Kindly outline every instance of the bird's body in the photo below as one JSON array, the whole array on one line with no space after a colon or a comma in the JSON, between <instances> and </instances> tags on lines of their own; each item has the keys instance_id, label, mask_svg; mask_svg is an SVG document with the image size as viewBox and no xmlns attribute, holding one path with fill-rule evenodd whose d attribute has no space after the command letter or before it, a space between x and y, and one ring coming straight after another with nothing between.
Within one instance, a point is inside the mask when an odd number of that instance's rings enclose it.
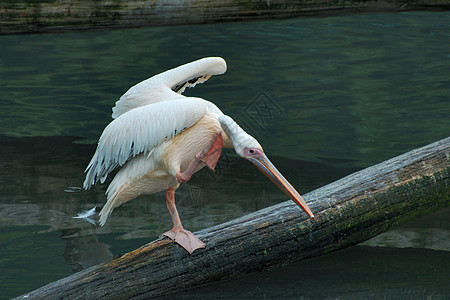
<instances>
[{"instance_id":1,"label":"bird's body","mask_svg":"<svg viewBox=\"0 0 450 300\"><path fill-rule=\"evenodd\" d=\"M103 183L109 173L117 167L121 167L107 189L107 202L100 213L100 224L104 225L114 208L140 195L166 191L166 202L174 224L173 229L163 234L174 240L191 253L195 250L206 246L191 233L183 229L175 204L174 193L181 183L186 182L197 171L206 165L213 170L223 147L234 148L237 154L251 161L279 186L309 214L313 216L301 197L268 160L258 142L244 131L229 117L223 114L217 106L210 102L200 98L186 97L180 94L187 87L203 82L213 75L225 73L226 69L225 61L220 58L205 58L159 74L134 86L117 101L113 111L113 120L105 129L100 138L96 152L86 170L87 174L84 186L87 190L99 180Z\"/></svg>"},{"instance_id":2,"label":"bird's body","mask_svg":"<svg viewBox=\"0 0 450 300\"><path fill-rule=\"evenodd\" d=\"M114 208L142 194L151 194L166 190L171 187L176 188L180 185L176 178L176 174L185 172L191 162L192 162L196 155L208 147L216 134L223 133L221 126L216 116L210 112L206 111L203 116L193 125L149 150L141 153L126 162L117 173L107 190L108 203L101 212L100 224L103 225L107 218ZM231 149L231 143L227 137L223 145ZM199 170L205 165L201 164L193 171L195 172ZM149 104L150 108L155 104ZM129 114L134 114L131 110ZM180 100L189 102L189 100ZM185 151L178 151L181 149Z\"/></svg>"}]
</instances>

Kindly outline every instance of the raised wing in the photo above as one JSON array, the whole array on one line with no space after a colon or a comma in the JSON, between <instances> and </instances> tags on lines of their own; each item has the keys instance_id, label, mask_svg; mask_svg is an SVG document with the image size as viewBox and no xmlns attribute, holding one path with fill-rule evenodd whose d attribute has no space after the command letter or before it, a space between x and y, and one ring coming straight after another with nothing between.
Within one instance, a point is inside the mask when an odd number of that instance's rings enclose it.
<instances>
[{"instance_id":1,"label":"raised wing","mask_svg":"<svg viewBox=\"0 0 450 300\"><path fill-rule=\"evenodd\" d=\"M163 101L171 100L180 98L180 94L188 87L193 87L197 84L202 83L209 79L213 75L217 75L225 73L227 68L225 60L219 57L208 57L175 68L156 75L133 86L118 100L112 110L112 117L116 118L126 112L135 108L146 105Z\"/></svg>"},{"instance_id":2,"label":"raised wing","mask_svg":"<svg viewBox=\"0 0 450 300\"><path fill-rule=\"evenodd\" d=\"M160 102L148 105L131 110L112 121L104 130L99 140L96 151L86 169L86 178L83 185L85 189L89 189L93 185L99 180L103 183L106 179L109 173L117 167L121 166L134 156L151 151L154 147L171 138L193 125L202 118L210 106L215 107L207 101L200 98L183 97L172 101Z\"/></svg>"}]
</instances>

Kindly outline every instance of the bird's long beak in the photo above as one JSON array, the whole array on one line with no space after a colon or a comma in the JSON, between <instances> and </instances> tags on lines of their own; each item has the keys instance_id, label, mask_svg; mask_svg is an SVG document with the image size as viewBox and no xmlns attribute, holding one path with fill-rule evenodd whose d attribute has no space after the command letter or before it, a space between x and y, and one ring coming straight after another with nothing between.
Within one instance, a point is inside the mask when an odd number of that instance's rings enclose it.
<instances>
[{"instance_id":1,"label":"bird's long beak","mask_svg":"<svg viewBox=\"0 0 450 300\"><path fill-rule=\"evenodd\" d=\"M262 172L275 184L291 199L297 204L314 220L314 215L304 200L301 196L295 189L284 177L271 162L266 155L263 155L259 157L248 157L247 159L250 161Z\"/></svg>"}]
</instances>

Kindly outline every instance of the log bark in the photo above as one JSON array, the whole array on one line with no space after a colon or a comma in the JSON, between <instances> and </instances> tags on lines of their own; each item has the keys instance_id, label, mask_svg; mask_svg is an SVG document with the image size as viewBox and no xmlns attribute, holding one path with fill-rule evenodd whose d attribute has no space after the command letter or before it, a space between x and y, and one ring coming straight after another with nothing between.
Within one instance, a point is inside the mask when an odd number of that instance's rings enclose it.
<instances>
[{"instance_id":1,"label":"log bark","mask_svg":"<svg viewBox=\"0 0 450 300\"><path fill-rule=\"evenodd\" d=\"M0 1L0 34L26 33L37 32L56 32L78 30L166 25L187 24L196 24L229 21L295 17L300 16L317 16L335 14L347 12L388 11L399 11L423 9L449 9L450 5L448 0L344 0L340 1L332 0L310 0L306 1L290 0L245 0L241 1L227 0L171 0L159 1L139 0L129 1L119 0L115 1L107 0L58 0L54 1L44 0L21 0L17 1Z\"/></svg>"},{"instance_id":2,"label":"log bark","mask_svg":"<svg viewBox=\"0 0 450 300\"><path fill-rule=\"evenodd\" d=\"M22 296L16 299L77 299L141 299L168 294L192 287L246 274L308 258L314 257L357 244L409 220L449 206L450 202L450 137L360 171L304 195L304 199L310 206L316 217L313 221L290 200L240 218L196 233L208 246L204 249L200 249L190 255L182 248L166 239L159 239L109 262L95 266L55 282Z\"/></svg>"}]
</instances>

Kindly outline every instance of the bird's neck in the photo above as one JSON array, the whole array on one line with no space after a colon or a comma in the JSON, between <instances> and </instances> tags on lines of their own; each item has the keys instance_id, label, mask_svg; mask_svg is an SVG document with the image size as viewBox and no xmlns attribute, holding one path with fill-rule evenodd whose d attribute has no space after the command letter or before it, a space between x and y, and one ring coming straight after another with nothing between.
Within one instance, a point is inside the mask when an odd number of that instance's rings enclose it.
<instances>
[{"instance_id":1,"label":"bird's neck","mask_svg":"<svg viewBox=\"0 0 450 300\"><path fill-rule=\"evenodd\" d=\"M251 136L244 131L233 119L225 115L219 116L219 121L231 145L234 149L238 155L242 156L244 147L255 146L259 146L258 142ZM224 144L225 146L225 141Z\"/></svg>"},{"instance_id":2,"label":"bird's neck","mask_svg":"<svg viewBox=\"0 0 450 300\"><path fill-rule=\"evenodd\" d=\"M223 147L226 148L232 149L234 148L233 144L231 140L226 132L222 132L223 143Z\"/></svg>"}]
</instances>

